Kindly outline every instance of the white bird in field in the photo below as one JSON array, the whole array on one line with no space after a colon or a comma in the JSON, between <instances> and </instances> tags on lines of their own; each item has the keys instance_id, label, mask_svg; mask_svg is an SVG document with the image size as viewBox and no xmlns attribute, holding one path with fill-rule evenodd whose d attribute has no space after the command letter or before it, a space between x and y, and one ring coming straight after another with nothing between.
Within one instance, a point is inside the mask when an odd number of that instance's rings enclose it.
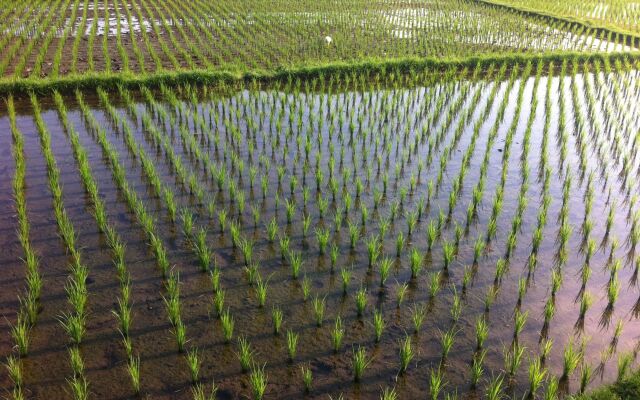
<instances>
[{"instance_id":1,"label":"white bird in field","mask_svg":"<svg viewBox=\"0 0 640 400\"><path fill-rule=\"evenodd\" d=\"M329 36L325 36L325 38L324 38L326 43L328 44L326 45L330 45L332 42L332 38Z\"/></svg>"}]
</instances>

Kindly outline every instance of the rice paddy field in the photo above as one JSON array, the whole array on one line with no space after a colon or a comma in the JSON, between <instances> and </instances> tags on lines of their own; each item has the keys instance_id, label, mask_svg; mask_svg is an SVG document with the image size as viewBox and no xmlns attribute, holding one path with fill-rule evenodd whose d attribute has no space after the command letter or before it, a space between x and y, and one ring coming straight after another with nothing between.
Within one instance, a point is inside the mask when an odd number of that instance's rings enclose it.
<instances>
[{"instance_id":1,"label":"rice paddy field","mask_svg":"<svg viewBox=\"0 0 640 400\"><path fill-rule=\"evenodd\" d=\"M0 104L0 342L2 395L9 399L490 399L592 399L637 399L640 340L640 60L636 6L627 2L598 3L493 1L301 1L279 0L223 1L97 0L13 1L1 1Z\"/></svg>"}]
</instances>

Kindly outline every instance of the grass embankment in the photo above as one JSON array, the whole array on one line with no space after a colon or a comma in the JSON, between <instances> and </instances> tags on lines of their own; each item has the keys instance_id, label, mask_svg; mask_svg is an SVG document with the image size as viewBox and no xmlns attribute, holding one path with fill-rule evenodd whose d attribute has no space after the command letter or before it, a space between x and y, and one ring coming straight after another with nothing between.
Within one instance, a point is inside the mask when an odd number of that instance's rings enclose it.
<instances>
[{"instance_id":1,"label":"grass embankment","mask_svg":"<svg viewBox=\"0 0 640 400\"><path fill-rule=\"evenodd\" d=\"M624 52L587 54L578 52L559 51L540 54L490 54L482 56L443 59L431 57L422 58L416 57L392 59L374 59L358 62L335 62L271 70L240 70L236 71L212 70L171 71L147 74L97 72L53 78L8 78L0 79L0 95L21 94L33 92L43 94L55 91L68 92L78 89L93 89L100 87L106 89L120 87L137 87L141 85L149 87L157 87L163 84L197 84L236 83L256 80L265 83L292 78L312 78L334 74L364 73L369 74L392 72L421 72L425 70L432 70L436 73L447 70L454 66L464 67L487 66L493 63L511 62L523 64L529 61L561 62L566 59L576 60L581 63L607 59L612 62L626 58L633 63L640 62L640 52Z\"/></svg>"},{"instance_id":2,"label":"grass embankment","mask_svg":"<svg viewBox=\"0 0 640 400\"><path fill-rule=\"evenodd\" d=\"M605 23L597 23L577 17L566 15L561 15L536 8L511 4L508 2L497 0L474 0L488 6L498 7L521 13L530 16L535 16L550 20L565 22L572 24L576 24L592 30L599 34L605 33L608 34L615 34L624 37L623 42L630 46L640 47L640 36L635 32L620 28L619 26Z\"/></svg>"},{"instance_id":3,"label":"grass embankment","mask_svg":"<svg viewBox=\"0 0 640 400\"><path fill-rule=\"evenodd\" d=\"M634 372L634 374L627 378L607 386L602 387L591 393L575 398L575 400L635 400L640 399L640 371Z\"/></svg>"}]
</instances>

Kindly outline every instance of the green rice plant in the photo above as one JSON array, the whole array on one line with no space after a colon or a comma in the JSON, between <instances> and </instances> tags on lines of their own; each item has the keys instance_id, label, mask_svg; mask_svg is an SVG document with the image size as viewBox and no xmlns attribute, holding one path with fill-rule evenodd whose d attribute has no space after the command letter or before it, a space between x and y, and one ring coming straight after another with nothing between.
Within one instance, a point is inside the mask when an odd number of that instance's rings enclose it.
<instances>
[{"instance_id":1,"label":"green rice plant","mask_svg":"<svg viewBox=\"0 0 640 400\"><path fill-rule=\"evenodd\" d=\"M476 342L476 349L480 351L483 347L485 342L488 337L489 331L489 326L484 316L479 316L476 320L475 328Z\"/></svg>"},{"instance_id":2,"label":"green rice plant","mask_svg":"<svg viewBox=\"0 0 640 400\"><path fill-rule=\"evenodd\" d=\"M65 314L64 312L59 319L59 321L67 334L70 338L72 342L77 345L81 344L83 338L86 331L85 324L85 316L73 313Z\"/></svg>"},{"instance_id":3,"label":"green rice plant","mask_svg":"<svg viewBox=\"0 0 640 400\"><path fill-rule=\"evenodd\" d=\"M253 258L254 247L254 243L252 240L246 239L242 239L239 244L243 255L245 266L249 266L252 262Z\"/></svg>"},{"instance_id":4,"label":"green rice plant","mask_svg":"<svg viewBox=\"0 0 640 400\"><path fill-rule=\"evenodd\" d=\"M385 238L388 231L391 223L388 217L381 217L379 221L379 230L378 228L380 240L381 239L382 240Z\"/></svg>"},{"instance_id":5,"label":"green rice plant","mask_svg":"<svg viewBox=\"0 0 640 400\"><path fill-rule=\"evenodd\" d=\"M348 287L351 279L352 270L342 267L340 271L342 283L343 293L343 295L346 295L348 291Z\"/></svg>"},{"instance_id":6,"label":"green rice plant","mask_svg":"<svg viewBox=\"0 0 640 400\"><path fill-rule=\"evenodd\" d=\"M353 350L352 362L352 366L354 377L354 382L360 382L363 374L366 369L371 363L372 359L368 358L365 348L358 346L358 348Z\"/></svg>"},{"instance_id":7,"label":"green rice plant","mask_svg":"<svg viewBox=\"0 0 640 400\"><path fill-rule=\"evenodd\" d=\"M380 400L397 400L398 396L396 390L395 392L395 388L391 388L385 387L387 388L384 388L380 396Z\"/></svg>"},{"instance_id":8,"label":"green rice plant","mask_svg":"<svg viewBox=\"0 0 640 400\"><path fill-rule=\"evenodd\" d=\"M263 308L266 302L268 285L269 279L263 281L261 277L258 274L256 281L255 288L256 298L258 303L258 307Z\"/></svg>"},{"instance_id":9,"label":"green rice plant","mask_svg":"<svg viewBox=\"0 0 640 400\"><path fill-rule=\"evenodd\" d=\"M380 287L384 287L385 283L388 278L390 272L393 265L393 260L390 258L386 257L381 260L379 265L380 279Z\"/></svg>"},{"instance_id":10,"label":"green rice plant","mask_svg":"<svg viewBox=\"0 0 640 400\"><path fill-rule=\"evenodd\" d=\"M373 323L375 335L375 342L379 344L384 329L386 325L384 319L380 310L374 310L373 317Z\"/></svg>"},{"instance_id":11,"label":"green rice plant","mask_svg":"<svg viewBox=\"0 0 640 400\"><path fill-rule=\"evenodd\" d=\"M484 359L486 355L486 350L482 350L474 354L472 361L471 370L471 385L472 389L475 389L484 373L483 362L484 364Z\"/></svg>"},{"instance_id":12,"label":"green rice plant","mask_svg":"<svg viewBox=\"0 0 640 400\"><path fill-rule=\"evenodd\" d=\"M120 326L119 329L123 336L128 337L131 324L131 306L128 304L122 301L122 299L118 299L118 310L112 312L118 320Z\"/></svg>"},{"instance_id":13,"label":"green rice plant","mask_svg":"<svg viewBox=\"0 0 640 400\"><path fill-rule=\"evenodd\" d=\"M290 239L286 234L284 235L279 237L279 244L281 251L281 258L284 260L289 253L290 251Z\"/></svg>"},{"instance_id":14,"label":"green rice plant","mask_svg":"<svg viewBox=\"0 0 640 400\"><path fill-rule=\"evenodd\" d=\"M139 394L141 389L140 376L140 360L139 356L132 356L128 358L127 367L127 371L131 380L132 385L135 393Z\"/></svg>"},{"instance_id":15,"label":"green rice plant","mask_svg":"<svg viewBox=\"0 0 640 400\"><path fill-rule=\"evenodd\" d=\"M446 331L440 333L441 345L442 349L441 356L444 363L450 351L454 344L455 338L457 334L458 330L454 327Z\"/></svg>"},{"instance_id":16,"label":"green rice plant","mask_svg":"<svg viewBox=\"0 0 640 400\"><path fill-rule=\"evenodd\" d=\"M285 200L286 208L286 212L287 224L291 224L296 211L295 203L291 200L287 199Z\"/></svg>"},{"instance_id":17,"label":"green rice plant","mask_svg":"<svg viewBox=\"0 0 640 400\"><path fill-rule=\"evenodd\" d=\"M543 362L547 359L553 347L553 340L551 339L546 338L540 341L540 360Z\"/></svg>"},{"instance_id":18,"label":"green rice plant","mask_svg":"<svg viewBox=\"0 0 640 400\"><path fill-rule=\"evenodd\" d=\"M335 212L334 217L334 222L335 230L336 232L340 232L343 224L344 215L341 209L337 208Z\"/></svg>"},{"instance_id":19,"label":"green rice plant","mask_svg":"<svg viewBox=\"0 0 640 400\"><path fill-rule=\"evenodd\" d=\"M190 209L186 208L183 208L180 213L183 227L183 232L186 237L189 238L191 237L193 231L194 217L194 216Z\"/></svg>"},{"instance_id":20,"label":"green rice plant","mask_svg":"<svg viewBox=\"0 0 640 400\"><path fill-rule=\"evenodd\" d=\"M528 397L535 399L538 391L542 386L544 382L547 372L542 366L542 364L539 358L529 359L528 375L529 385L529 392Z\"/></svg>"},{"instance_id":21,"label":"green rice plant","mask_svg":"<svg viewBox=\"0 0 640 400\"><path fill-rule=\"evenodd\" d=\"M207 394L204 387L203 383L198 382L191 386L191 389L193 400L215 400L218 389L213 383L211 389Z\"/></svg>"},{"instance_id":22,"label":"green rice plant","mask_svg":"<svg viewBox=\"0 0 640 400\"><path fill-rule=\"evenodd\" d=\"M311 283L308 277L305 275L302 281L301 287L302 289L303 295L303 299L306 303L310 294L311 287Z\"/></svg>"},{"instance_id":23,"label":"green rice plant","mask_svg":"<svg viewBox=\"0 0 640 400\"><path fill-rule=\"evenodd\" d=\"M580 361L582 356L578 350L574 349L574 345L572 341L569 341L564 350L563 355L563 372L561 380L566 379L570 377L577 367Z\"/></svg>"},{"instance_id":24,"label":"green rice plant","mask_svg":"<svg viewBox=\"0 0 640 400\"><path fill-rule=\"evenodd\" d=\"M409 287L410 286L406 283L402 283L404 284L399 285L397 290L396 293L396 304L397 308L400 308L401 304L403 303L406 296L407 291Z\"/></svg>"},{"instance_id":25,"label":"green rice plant","mask_svg":"<svg viewBox=\"0 0 640 400\"><path fill-rule=\"evenodd\" d=\"M311 391L313 377L312 372L309 366L303 366L305 365L301 366L301 370L305 392L308 393Z\"/></svg>"},{"instance_id":26,"label":"green rice plant","mask_svg":"<svg viewBox=\"0 0 640 400\"><path fill-rule=\"evenodd\" d=\"M238 351L236 354L240 363L242 372L246 372L250 369L253 364L253 358L254 352L251 348L250 344L244 336L240 336L238 339Z\"/></svg>"},{"instance_id":27,"label":"green rice plant","mask_svg":"<svg viewBox=\"0 0 640 400\"><path fill-rule=\"evenodd\" d=\"M557 400L558 398L558 393L559 383L557 379L553 378L548 381L546 390L543 396L543 400Z\"/></svg>"},{"instance_id":28,"label":"green rice plant","mask_svg":"<svg viewBox=\"0 0 640 400\"><path fill-rule=\"evenodd\" d=\"M518 337L524 328L525 325L528 317L528 311L522 312L519 310L517 310L514 315L514 338L518 338Z\"/></svg>"},{"instance_id":29,"label":"green rice plant","mask_svg":"<svg viewBox=\"0 0 640 400\"><path fill-rule=\"evenodd\" d=\"M227 219L227 210L225 209L221 209L217 214L219 223L220 233L224 233L225 229L226 229Z\"/></svg>"},{"instance_id":30,"label":"green rice plant","mask_svg":"<svg viewBox=\"0 0 640 400\"><path fill-rule=\"evenodd\" d=\"M369 269L374 265L378 258L380 254L382 245L378 236L373 235L368 238L365 242L367 248L368 264Z\"/></svg>"},{"instance_id":31,"label":"green rice plant","mask_svg":"<svg viewBox=\"0 0 640 400\"><path fill-rule=\"evenodd\" d=\"M429 274L429 294L432 299L437 295L440 290L441 286L440 287L441 278L441 274L438 270L438 272L433 272Z\"/></svg>"},{"instance_id":32,"label":"green rice plant","mask_svg":"<svg viewBox=\"0 0 640 400\"><path fill-rule=\"evenodd\" d=\"M331 271L333 273L335 266L337 262L337 259L339 255L339 248L337 244L333 243L331 247L330 253Z\"/></svg>"},{"instance_id":33,"label":"green rice plant","mask_svg":"<svg viewBox=\"0 0 640 400\"><path fill-rule=\"evenodd\" d=\"M287 330L286 336L286 340L288 353L288 358L290 362L293 362L294 358L295 358L298 341L298 334L290 330Z\"/></svg>"},{"instance_id":34,"label":"green rice plant","mask_svg":"<svg viewBox=\"0 0 640 400\"><path fill-rule=\"evenodd\" d=\"M209 271L210 266L212 257L212 254L209 249L206 242L206 236L207 234L205 229L201 228L196 235L194 243L193 248L197 256L200 266L201 271L205 272Z\"/></svg>"},{"instance_id":35,"label":"green rice plant","mask_svg":"<svg viewBox=\"0 0 640 400\"><path fill-rule=\"evenodd\" d=\"M255 205L251 207L252 215L254 224L254 228L256 228L257 227L260 220L260 209L256 206Z\"/></svg>"},{"instance_id":36,"label":"green rice plant","mask_svg":"<svg viewBox=\"0 0 640 400\"><path fill-rule=\"evenodd\" d=\"M499 376L493 378L489 383L486 389L485 396L486 400L499 400L503 398L503 387L504 379L501 375L497 375Z\"/></svg>"},{"instance_id":37,"label":"green rice plant","mask_svg":"<svg viewBox=\"0 0 640 400\"><path fill-rule=\"evenodd\" d=\"M399 341L400 370L400 374L403 374L407 369L410 363L414 356L414 352L412 348L411 340L409 336L405 336L404 340Z\"/></svg>"},{"instance_id":38,"label":"green rice plant","mask_svg":"<svg viewBox=\"0 0 640 400\"><path fill-rule=\"evenodd\" d=\"M283 314L282 310L278 307L274 307L272 310L272 323L275 335L278 335L280 331L282 324L283 318Z\"/></svg>"},{"instance_id":39,"label":"green rice plant","mask_svg":"<svg viewBox=\"0 0 640 400\"><path fill-rule=\"evenodd\" d=\"M484 300L485 308L485 312L488 312L495 301L497 297L498 293L498 288L495 286L491 286L487 291L487 293Z\"/></svg>"},{"instance_id":40,"label":"green rice plant","mask_svg":"<svg viewBox=\"0 0 640 400\"><path fill-rule=\"evenodd\" d=\"M462 285L462 292L465 293L471 283L473 279L473 271L471 267L469 266L465 266L463 274Z\"/></svg>"},{"instance_id":41,"label":"green rice plant","mask_svg":"<svg viewBox=\"0 0 640 400\"><path fill-rule=\"evenodd\" d=\"M612 309L619 295L620 288L620 284L616 273L614 273L612 279L608 283L607 288L608 308Z\"/></svg>"},{"instance_id":42,"label":"green rice plant","mask_svg":"<svg viewBox=\"0 0 640 400\"><path fill-rule=\"evenodd\" d=\"M430 251L438 235L438 229L434 221L432 220L428 223L427 230L427 242L428 250Z\"/></svg>"},{"instance_id":43,"label":"green rice plant","mask_svg":"<svg viewBox=\"0 0 640 400\"><path fill-rule=\"evenodd\" d=\"M324 318L325 304L325 298L320 299L316 296L313 300L312 305L313 306L316 323L318 327L322 326L323 318Z\"/></svg>"},{"instance_id":44,"label":"green rice plant","mask_svg":"<svg viewBox=\"0 0 640 400\"><path fill-rule=\"evenodd\" d=\"M587 387L590 382L591 382L593 371L590 365L589 364L583 363L581 368L580 375L580 382L579 393L580 395L584 394Z\"/></svg>"},{"instance_id":45,"label":"green rice plant","mask_svg":"<svg viewBox=\"0 0 640 400\"><path fill-rule=\"evenodd\" d=\"M303 262L301 253L293 251L289 251L289 260L291 267L291 271L292 277L294 280L298 279L299 275Z\"/></svg>"},{"instance_id":46,"label":"green rice plant","mask_svg":"<svg viewBox=\"0 0 640 400\"><path fill-rule=\"evenodd\" d=\"M551 298L545 303L545 307L543 313L544 318L544 322L548 325L555 314L555 305Z\"/></svg>"},{"instance_id":47,"label":"green rice plant","mask_svg":"<svg viewBox=\"0 0 640 400\"><path fill-rule=\"evenodd\" d=\"M307 214L303 216L302 224L303 228L303 237L307 237L308 232L310 228L312 222L311 215L309 214Z\"/></svg>"},{"instance_id":48,"label":"green rice plant","mask_svg":"<svg viewBox=\"0 0 640 400\"><path fill-rule=\"evenodd\" d=\"M423 305L419 306L418 304L414 304L412 311L411 318L413 323L414 329L414 333L418 333L423 324L426 317L426 307Z\"/></svg>"},{"instance_id":49,"label":"green rice plant","mask_svg":"<svg viewBox=\"0 0 640 400\"><path fill-rule=\"evenodd\" d=\"M321 255L325 254L326 248L329 240L330 234L329 230L325 228L319 228L321 229L316 229L316 235L318 243L319 249Z\"/></svg>"},{"instance_id":50,"label":"green rice plant","mask_svg":"<svg viewBox=\"0 0 640 400\"><path fill-rule=\"evenodd\" d=\"M617 381L622 382L628 375L632 365L635 358L633 352L629 352L621 355L618 359L617 372Z\"/></svg>"},{"instance_id":51,"label":"green rice plant","mask_svg":"<svg viewBox=\"0 0 640 400\"><path fill-rule=\"evenodd\" d=\"M416 212L407 212L406 214L407 228L407 234L410 238L416 225L417 224L418 216Z\"/></svg>"},{"instance_id":52,"label":"green rice plant","mask_svg":"<svg viewBox=\"0 0 640 400\"><path fill-rule=\"evenodd\" d=\"M396 238L396 257L400 257L400 253L402 253L402 249L404 249L404 245L406 241L401 231Z\"/></svg>"},{"instance_id":53,"label":"green rice plant","mask_svg":"<svg viewBox=\"0 0 640 400\"><path fill-rule=\"evenodd\" d=\"M368 300L366 289L361 287L356 293L355 295L355 299L357 314L358 317L362 317L367 304Z\"/></svg>"},{"instance_id":54,"label":"green rice plant","mask_svg":"<svg viewBox=\"0 0 640 400\"><path fill-rule=\"evenodd\" d=\"M454 286L453 289L452 305L450 311L451 317L454 322L458 322L462 312L462 300Z\"/></svg>"},{"instance_id":55,"label":"green rice plant","mask_svg":"<svg viewBox=\"0 0 640 400\"><path fill-rule=\"evenodd\" d=\"M225 290L219 290L214 293L213 301L214 307L219 318L220 318L223 313L224 309Z\"/></svg>"},{"instance_id":56,"label":"green rice plant","mask_svg":"<svg viewBox=\"0 0 640 400\"><path fill-rule=\"evenodd\" d=\"M267 236L270 243L273 243L279 231L279 227L278 225L275 217L272 217L272 218L267 226Z\"/></svg>"},{"instance_id":57,"label":"green rice plant","mask_svg":"<svg viewBox=\"0 0 640 400\"><path fill-rule=\"evenodd\" d=\"M334 352L337 353L341 346L345 331L344 330L340 316L337 316L335 322L334 327L331 332L331 336L333 348Z\"/></svg>"},{"instance_id":58,"label":"green rice plant","mask_svg":"<svg viewBox=\"0 0 640 400\"><path fill-rule=\"evenodd\" d=\"M503 350L504 356L505 368L508 372L509 376L513 378L516 374L521 364L525 351L525 347L520 345L516 341L511 346Z\"/></svg>"},{"instance_id":59,"label":"green rice plant","mask_svg":"<svg viewBox=\"0 0 640 400\"><path fill-rule=\"evenodd\" d=\"M265 366L260 367L254 365L251 370L249 377L249 384L252 390L253 400L261 400L264 396L266 389L268 378L264 370Z\"/></svg>"},{"instance_id":60,"label":"green rice plant","mask_svg":"<svg viewBox=\"0 0 640 400\"><path fill-rule=\"evenodd\" d=\"M350 222L348 222L349 235L350 241L350 245L351 249L355 249L355 247L359 238L360 232L360 227L356 224L354 224Z\"/></svg>"},{"instance_id":61,"label":"green rice plant","mask_svg":"<svg viewBox=\"0 0 640 400\"><path fill-rule=\"evenodd\" d=\"M434 400L438 400L439 395L442 390L446 385L444 378L443 373L441 369L437 368L438 369L431 369L430 374L429 383L430 381L429 394L429 399Z\"/></svg>"},{"instance_id":62,"label":"green rice plant","mask_svg":"<svg viewBox=\"0 0 640 400\"><path fill-rule=\"evenodd\" d=\"M593 302L593 297L590 293L589 291L586 291L582 293L580 304L580 310L579 319L584 320L586 313L592 304Z\"/></svg>"},{"instance_id":63,"label":"green rice plant","mask_svg":"<svg viewBox=\"0 0 640 400\"><path fill-rule=\"evenodd\" d=\"M7 370L8 376L13 384L14 388L14 393L18 393L22 394L21 389L23 385L22 362L20 358L12 355L8 355L5 366Z\"/></svg>"},{"instance_id":64,"label":"green rice plant","mask_svg":"<svg viewBox=\"0 0 640 400\"><path fill-rule=\"evenodd\" d=\"M444 270L446 271L450 265L453 260L455 256L456 247L455 244L445 240L443 244Z\"/></svg>"},{"instance_id":65,"label":"green rice plant","mask_svg":"<svg viewBox=\"0 0 640 400\"><path fill-rule=\"evenodd\" d=\"M410 256L410 260L411 278L415 280L421 271L422 267L423 260L422 256L418 250L414 248L411 252Z\"/></svg>"},{"instance_id":66,"label":"green rice plant","mask_svg":"<svg viewBox=\"0 0 640 400\"><path fill-rule=\"evenodd\" d=\"M21 358L28 356L30 339L29 334L30 329L29 322L27 318L22 316L23 315L19 311L17 320L15 324L9 324L10 326L11 336Z\"/></svg>"},{"instance_id":67,"label":"green rice plant","mask_svg":"<svg viewBox=\"0 0 640 400\"><path fill-rule=\"evenodd\" d=\"M68 350L71 367L74 376L82 376L84 373L84 363L80 351L78 347L70 347Z\"/></svg>"},{"instance_id":68,"label":"green rice plant","mask_svg":"<svg viewBox=\"0 0 640 400\"><path fill-rule=\"evenodd\" d=\"M364 228L366 225L367 220L368 222L369 217L369 213L368 209L365 204L361 204L360 206L361 218L361 224Z\"/></svg>"},{"instance_id":69,"label":"green rice plant","mask_svg":"<svg viewBox=\"0 0 640 400\"><path fill-rule=\"evenodd\" d=\"M185 357L187 362L190 374L191 383L195 383L198 382L200 369L201 364L198 355L198 350L194 347L187 352Z\"/></svg>"},{"instance_id":70,"label":"green rice plant","mask_svg":"<svg viewBox=\"0 0 640 400\"><path fill-rule=\"evenodd\" d=\"M224 312L220 314L220 318L223 332L223 336L226 343L230 343L233 337L234 324L234 320L228 308Z\"/></svg>"},{"instance_id":71,"label":"green rice plant","mask_svg":"<svg viewBox=\"0 0 640 400\"><path fill-rule=\"evenodd\" d=\"M474 255L473 264L477 264L485 248L486 243L485 242L481 237L478 237L474 244Z\"/></svg>"},{"instance_id":72,"label":"green rice plant","mask_svg":"<svg viewBox=\"0 0 640 400\"><path fill-rule=\"evenodd\" d=\"M89 397L89 386L88 382L84 376L74 376L71 380L67 380L71 389L71 393L74 400L87 400Z\"/></svg>"},{"instance_id":73,"label":"green rice plant","mask_svg":"<svg viewBox=\"0 0 640 400\"><path fill-rule=\"evenodd\" d=\"M185 345L187 341L186 331L186 327L180 318L178 319L174 327L173 331L176 341L177 346L180 353L184 352Z\"/></svg>"}]
</instances>

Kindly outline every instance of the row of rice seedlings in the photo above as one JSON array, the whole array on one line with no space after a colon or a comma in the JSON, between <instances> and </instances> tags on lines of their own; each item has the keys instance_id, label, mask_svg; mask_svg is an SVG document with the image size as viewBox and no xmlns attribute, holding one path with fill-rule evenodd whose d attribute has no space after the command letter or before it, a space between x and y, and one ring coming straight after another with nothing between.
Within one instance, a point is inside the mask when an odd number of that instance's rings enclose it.
<instances>
[{"instance_id":1,"label":"row of rice seedlings","mask_svg":"<svg viewBox=\"0 0 640 400\"><path fill-rule=\"evenodd\" d=\"M379 318L374 319L377 321L381 321L381 319ZM379 324L379 323L375 325L377 326L382 326ZM362 296L359 297L362 298ZM377 315L379 315L378 313Z\"/></svg>"},{"instance_id":2,"label":"row of rice seedlings","mask_svg":"<svg viewBox=\"0 0 640 400\"><path fill-rule=\"evenodd\" d=\"M88 192L93 209L92 213L100 231L106 235L106 241L112 253L113 260L121 290L117 309L112 311L118 322L118 328L122 337L123 347L127 356L127 369L133 389L136 394L140 392L140 357L134 354L130 331L132 319L131 293L132 289L130 275L124 259L125 255L125 245L117 232L109 222L104 203L100 197L97 184L93 176L86 151L80 142L78 133L68 119L67 112L62 96L55 91L54 98L61 122L70 140L84 188Z\"/></svg>"},{"instance_id":3,"label":"row of rice seedlings","mask_svg":"<svg viewBox=\"0 0 640 400\"><path fill-rule=\"evenodd\" d=\"M73 225L64 207L63 195L60 180L60 172L51 148L51 136L41 114L40 106L36 96L32 94L30 99L34 114L35 123L40 139L42 151L46 161L49 184L53 199L54 213L60 235L67 252L71 256L69 280L65 288L69 302L74 309L67 314L63 312L59 318L60 323L70 339L69 355L73 374L68 382L74 399L87 399L89 394L89 385L84 372L84 366L79 347L86 333L86 324L88 293L86 285L88 274L88 268L82 263L81 254L76 242L77 238Z\"/></svg>"},{"instance_id":4,"label":"row of rice seedlings","mask_svg":"<svg viewBox=\"0 0 640 400\"><path fill-rule=\"evenodd\" d=\"M523 147L523 154L521 158L522 181L518 206L512 222L512 230L506 242L507 249L506 253L507 259L499 259L496 265L496 284L498 285L508 266L508 257L515 246L514 239L518 232L521 219L526 205L527 173L526 154L527 147L526 138ZM479 317L476 322L476 349L473 354L471 368L471 386L476 387L484 372L483 362L486 351L483 346L489 332L486 317ZM509 373L510 379L514 377L520 365L524 352L524 347L517 345L517 337L523 329L528 315L516 310L514 328L514 345L505 354L506 369ZM515 124L518 120L519 108L523 98L525 84L523 79L519 88L514 119L508 131L503 158L503 171L500 185L504 185L506 177L506 162L509 156L509 148L515 129ZM498 286L494 286L489 289L485 302L485 309L488 310L495 299ZM525 139L532 126L537 102L534 100L531 107L525 132ZM536 89L542 70L541 63L537 68L536 76L532 93L535 99ZM481 241L476 243L476 253L473 259L477 259L481 251L483 242ZM443 344L452 341L452 334L443 335ZM530 71L532 66L528 64L523 70ZM494 210L492 215L496 215L496 206ZM474 207L472 202L469 207ZM528 76L528 72L522 76ZM521 288L524 281L521 280Z\"/></svg>"},{"instance_id":5,"label":"row of rice seedlings","mask_svg":"<svg viewBox=\"0 0 640 400\"><path fill-rule=\"evenodd\" d=\"M38 7L35 12L35 15L31 14L30 10L22 15L25 17L28 13L30 18L27 22L22 23L22 30L14 38L14 42L7 47L8 42L3 43L3 49L6 49L0 62L0 73L4 76L8 74L7 68L14 63L14 72L20 64L24 65L27 61L20 61L16 59L21 53L24 55L20 60L25 60L26 54L22 52L24 44L32 47L33 37L42 37L52 18L52 15L65 9L65 2L59 0L48 5L48 7ZM7 41L11 39L13 35L4 35ZM19 8L14 9L19 11Z\"/></svg>"},{"instance_id":6,"label":"row of rice seedlings","mask_svg":"<svg viewBox=\"0 0 640 400\"><path fill-rule=\"evenodd\" d=\"M60 28L60 24L65 20L61 18L54 19L56 13L49 13L43 23L44 28L41 33L42 39L38 35L36 40L30 40L25 48L21 50L21 56L14 68L13 77L18 78L22 77L26 70L28 60L37 47L36 59L29 75L37 77L41 75L41 70L47 51L57 32ZM65 0L62 4L61 11L70 9L71 0ZM75 4L74 9L77 8L78 0L75 0Z\"/></svg>"},{"instance_id":7,"label":"row of rice seedlings","mask_svg":"<svg viewBox=\"0 0 640 400\"><path fill-rule=\"evenodd\" d=\"M130 67L129 56L126 49L123 45L122 40L123 33L122 32L122 19L120 9L120 5L118 4L118 0L114 0L113 7L115 11L116 25L116 32L115 36L116 46L122 65L121 70L126 73L130 72ZM132 47L136 45L136 41L132 41ZM108 35L105 34L105 39Z\"/></svg>"},{"instance_id":8,"label":"row of rice seedlings","mask_svg":"<svg viewBox=\"0 0 640 400\"><path fill-rule=\"evenodd\" d=\"M190 372L194 392L200 392L199 372L200 366L197 347L187 351L185 346L187 342L186 328L180 316L181 312L179 288L179 275L171 271L165 286L167 290L167 295L164 299L169 320L173 328L172 332L175 338L178 351L184 353ZM182 210L183 231L201 265L201 271L210 272L210 264L213 257L206 243L206 232L203 228L193 237L193 216L190 209L186 208ZM110 116L120 125L130 138L130 147L140 159L146 159L147 157L141 147L137 146L135 139L131 135L129 125L121 116L117 115L115 109L110 104L106 93L102 92L101 99L110 111ZM230 342L232 338L234 322L228 310L220 315L225 341ZM157 142L162 141L166 144L165 148L169 153L170 149L166 138L161 138L159 132L152 126L148 124L147 129L152 133ZM258 277L259 285L262 289L258 296L263 305L266 298L266 285ZM181 158L170 152L172 165L182 166ZM186 179L183 167L177 167L178 175L184 183ZM147 169L152 177L158 175L154 171L153 166L149 165ZM171 190L160 183L157 184L163 186L163 192L167 193ZM126 100L126 93L121 91ZM251 260L246 259L247 266Z\"/></svg>"},{"instance_id":9,"label":"row of rice seedlings","mask_svg":"<svg viewBox=\"0 0 640 400\"><path fill-rule=\"evenodd\" d=\"M26 289L24 294L18 297L20 305L17 314L17 321L9 326L17 356L8 354L5 365L10 379L13 384L11 395L15 400L25 398L23 387L23 375L22 358L27 356L29 352L29 337L30 331L37 321L42 284L42 280L39 270L39 260L30 238L30 224L27 213L26 192L26 164L24 146L24 135L18 128L16 122L16 115L13 97L9 97L6 102L13 142L13 155L15 163L15 171L12 182L14 200L18 223L17 235L21 245L24 257Z\"/></svg>"},{"instance_id":10,"label":"row of rice seedlings","mask_svg":"<svg viewBox=\"0 0 640 400\"><path fill-rule=\"evenodd\" d=\"M166 248L157 234L154 220L147 212L143 204L135 192L129 187L123 167L119 160L119 154L108 141L104 130L99 124L82 98L81 94L77 92L76 97L81 109L89 131L93 133L108 159L116 184L122 192L128 205L134 212L139 223L151 244L154 256L164 276L170 275L165 284L168 295L165 300L167 315L172 323L174 336L179 350L185 350L186 339L186 328L180 317L179 281L177 274L164 272L169 270ZM200 365L196 348L185 351L185 356L192 378L198 377ZM194 398L203 398L207 394L201 381L195 379L192 388ZM135 358L130 362L129 373L139 371L139 359ZM216 389L214 384L211 390L214 394Z\"/></svg>"},{"instance_id":11,"label":"row of rice seedlings","mask_svg":"<svg viewBox=\"0 0 640 400\"><path fill-rule=\"evenodd\" d=\"M66 24L63 30L62 35L59 39L51 66L51 70L48 75L55 78L59 76L60 68L62 62L63 50L66 42L72 32L74 25L72 24ZM40 51L36 63L32 72L32 76L38 77L42 72L42 66L45 61L44 59L47 53L47 46L43 46ZM69 20L73 22L77 20L78 9L81 5L80 0L75 0ZM83 16L85 19L88 0L83 0L82 4ZM75 53L71 55L77 58L77 48Z\"/></svg>"}]
</instances>

